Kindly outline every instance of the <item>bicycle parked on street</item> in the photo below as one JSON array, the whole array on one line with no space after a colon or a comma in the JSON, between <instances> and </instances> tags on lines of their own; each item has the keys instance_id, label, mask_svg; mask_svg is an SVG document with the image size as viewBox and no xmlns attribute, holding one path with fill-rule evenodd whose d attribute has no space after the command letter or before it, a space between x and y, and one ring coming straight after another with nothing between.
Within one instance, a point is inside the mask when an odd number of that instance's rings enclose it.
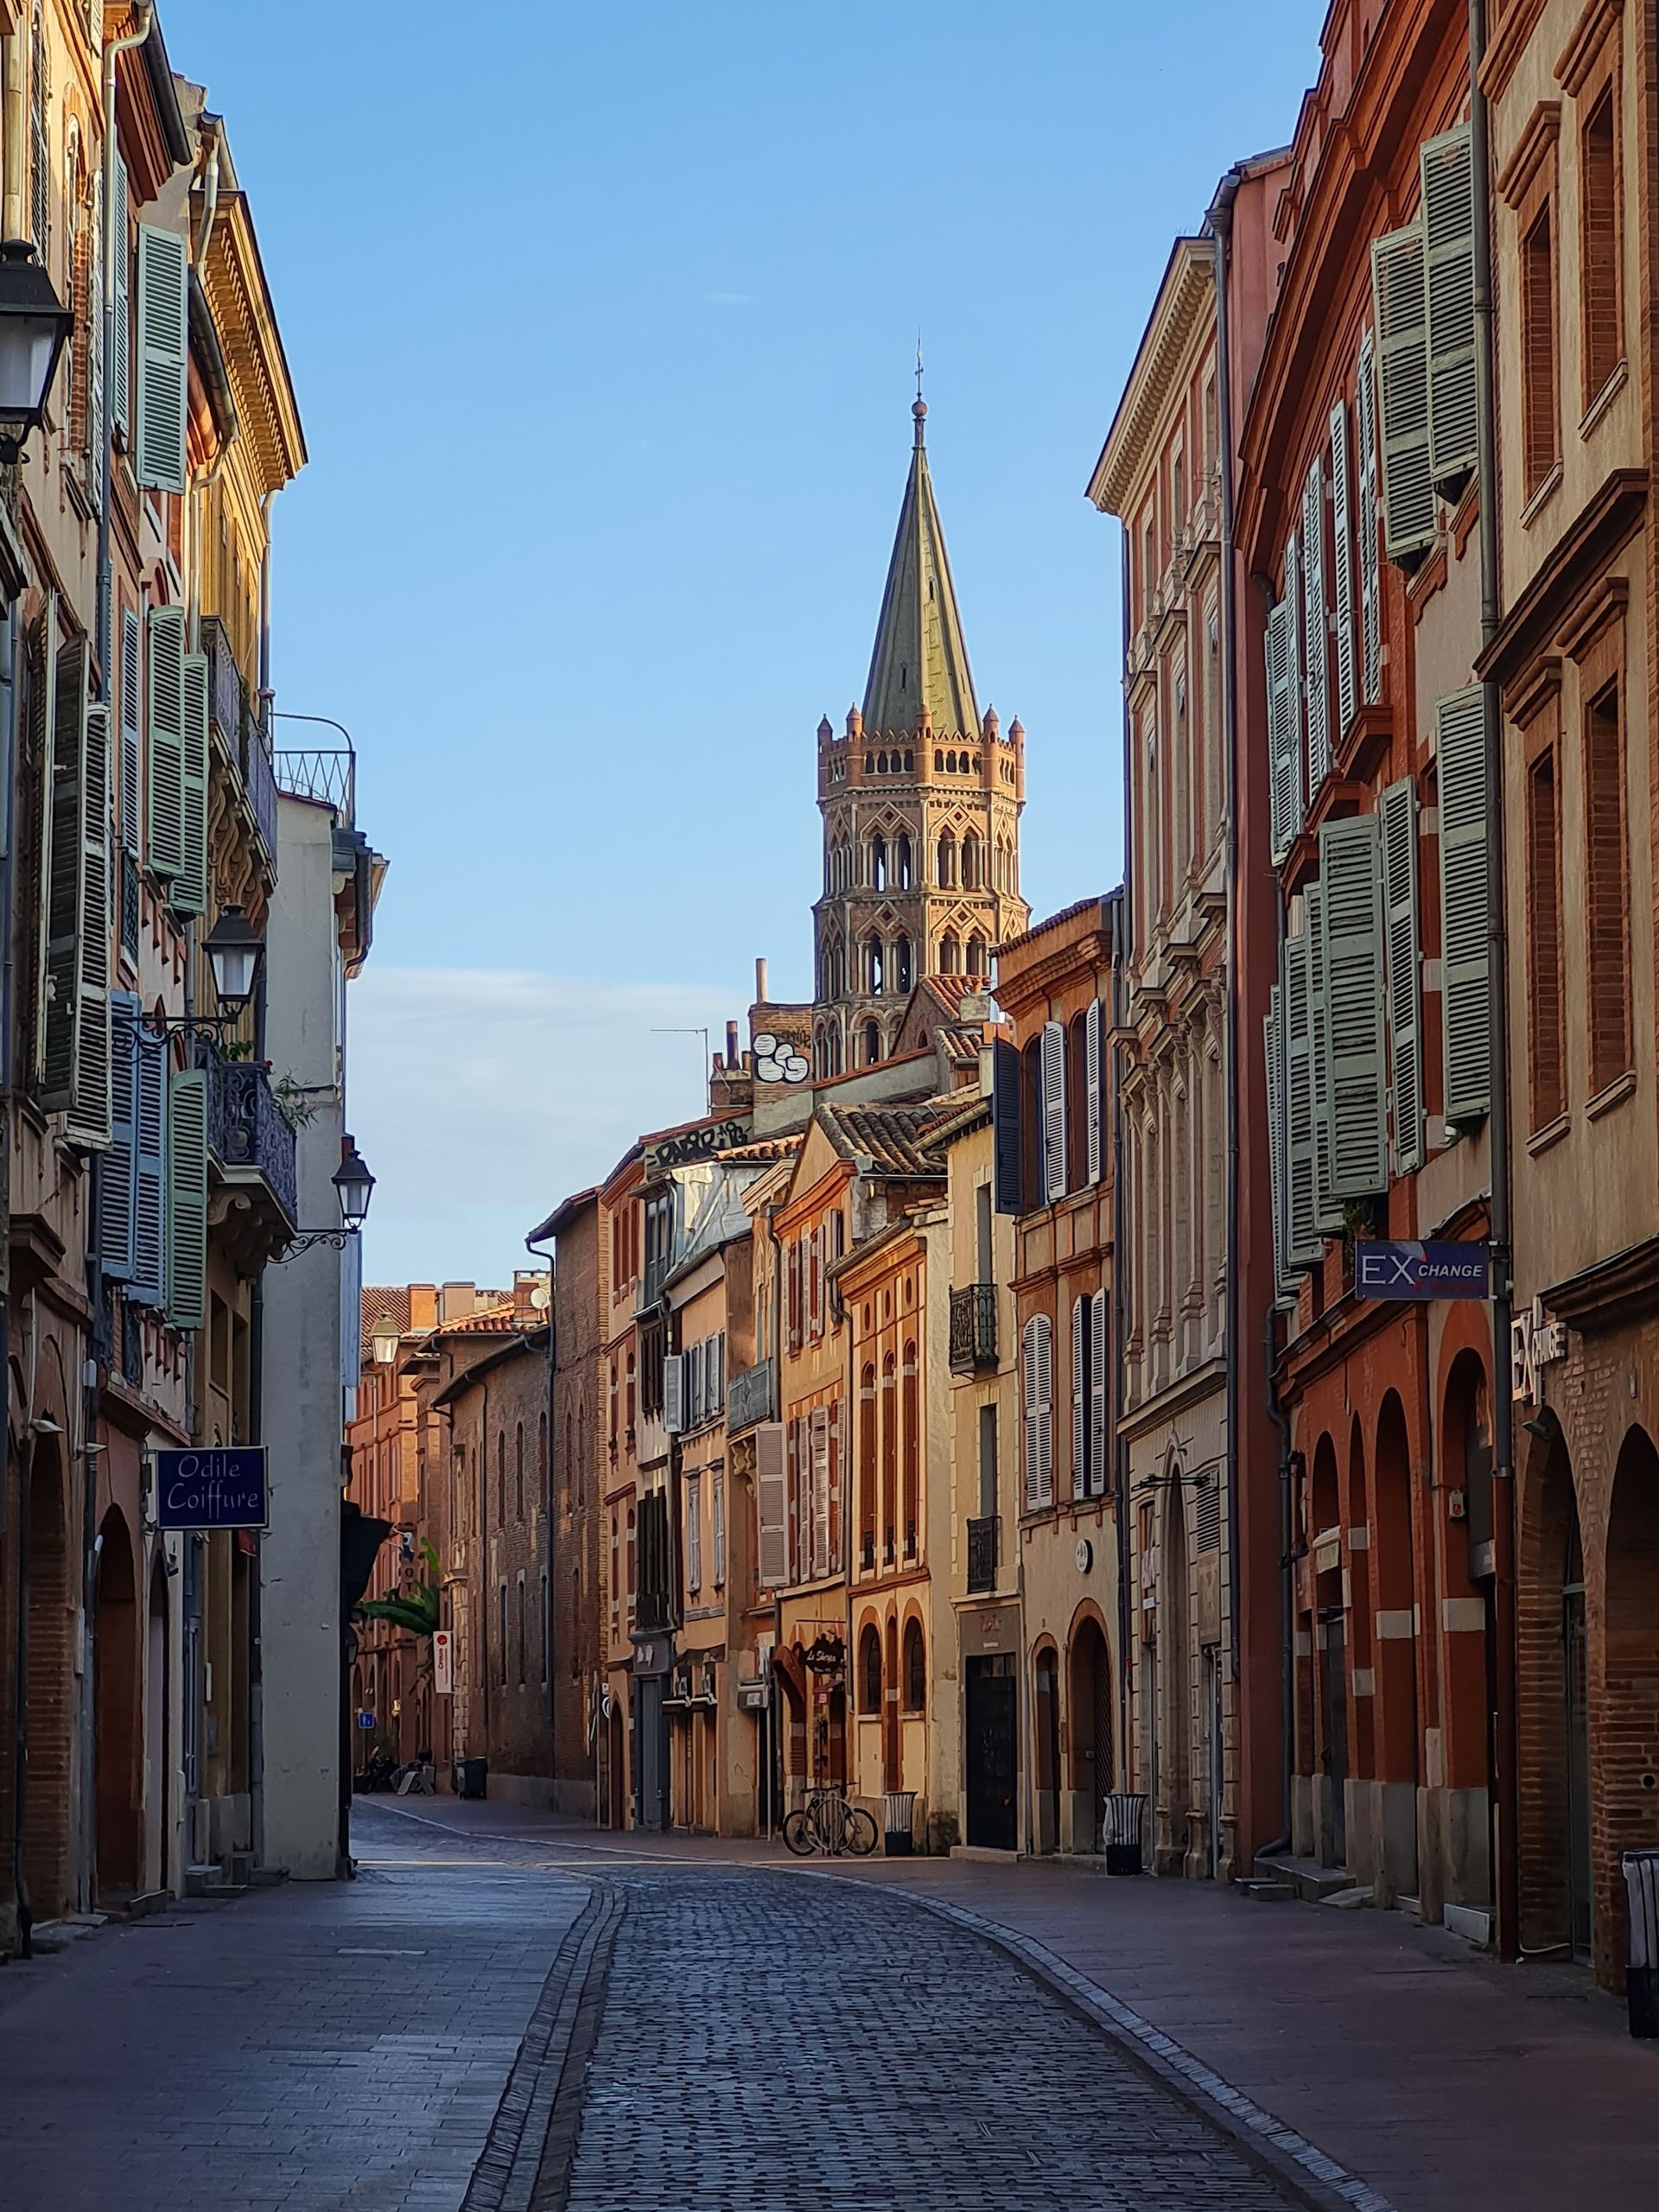
<instances>
[{"instance_id":1,"label":"bicycle parked on street","mask_svg":"<svg viewBox=\"0 0 1659 2212\"><path fill-rule=\"evenodd\" d=\"M876 1823L868 1810L849 1804L842 1785L814 1787L804 1805L787 1814L782 1827L783 1841L794 1855L869 1855L877 1841Z\"/></svg>"}]
</instances>

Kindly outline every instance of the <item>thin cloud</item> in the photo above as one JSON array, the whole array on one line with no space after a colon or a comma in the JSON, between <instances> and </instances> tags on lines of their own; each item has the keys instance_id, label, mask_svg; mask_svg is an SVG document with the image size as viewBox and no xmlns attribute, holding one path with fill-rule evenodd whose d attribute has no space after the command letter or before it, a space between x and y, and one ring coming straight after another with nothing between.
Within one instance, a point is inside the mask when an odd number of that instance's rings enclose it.
<instances>
[{"instance_id":1,"label":"thin cloud","mask_svg":"<svg viewBox=\"0 0 1659 2212\"><path fill-rule=\"evenodd\" d=\"M750 303L751 296L734 291L717 290L704 294L707 303L728 306L746 305Z\"/></svg>"}]
</instances>

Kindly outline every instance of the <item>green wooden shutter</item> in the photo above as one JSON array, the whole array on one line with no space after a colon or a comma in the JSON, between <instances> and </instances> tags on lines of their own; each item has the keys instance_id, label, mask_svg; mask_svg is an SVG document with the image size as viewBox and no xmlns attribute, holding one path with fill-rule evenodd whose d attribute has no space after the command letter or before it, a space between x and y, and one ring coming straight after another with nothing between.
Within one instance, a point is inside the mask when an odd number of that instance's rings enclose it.
<instances>
[{"instance_id":1,"label":"green wooden shutter","mask_svg":"<svg viewBox=\"0 0 1659 2212\"><path fill-rule=\"evenodd\" d=\"M183 802L185 734L183 681L185 620L182 607L165 605L149 610L147 637L149 747L146 820L149 864L158 875L169 880L180 877L184 868Z\"/></svg>"},{"instance_id":2,"label":"green wooden shutter","mask_svg":"<svg viewBox=\"0 0 1659 2212\"><path fill-rule=\"evenodd\" d=\"M140 486L181 495L185 488L188 370L188 276L186 241L181 235L149 226L140 226L137 237L137 385L136 474Z\"/></svg>"},{"instance_id":3,"label":"green wooden shutter","mask_svg":"<svg viewBox=\"0 0 1659 2212\"><path fill-rule=\"evenodd\" d=\"M1321 875L1331 1139L1331 1189L1338 1202L1387 1191L1388 1170L1383 987L1383 910L1378 817L1371 814L1329 822L1321 830Z\"/></svg>"},{"instance_id":4,"label":"green wooden shutter","mask_svg":"<svg viewBox=\"0 0 1659 2212\"><path fill-rule=\"evenodd\" d=\"M166 1316L172 1326L187 1332L200 1330L206 1323L207 1174L206 1118L207 1075L201 1070L175 1071L168 1086L168 1132Z\"/></svg>"},{"instance_id":5,"label":"green wooden shutter","mask_svg":"<svg viewBox=\"0 0 1659 2212\"><path fill-rule=\"evenodd\" d=\"M130 424L130 207L127 174L124 164L118 160L115 168L115 190L111 217L114 267L113 303L114 351L108 368L111 427L127 442Z\"/></svg>"},{"instance_id":6,"label":"green wooden shutter","mask_svg":"<svg viewBox=\"0 0 1659 2212\"><path fill-rule=\"evenodd\" d=\"M29 887L30 922L29 986L28 1079L37 1092L43 1075L48 1020L48 966L51 932L52 851L54 805L54 774L58 655L56 593L48 592L43 613L30 638L29 663L28 747L36 793L34 817L34 855Z\"/></svg>"},{"instance_id":7,"label":"green wooden shutter","mask_svg":"<svg viewBox=\"0 0 1659 2212\"><path fill-rule=\"evenodd\" d=\"M80 910L75 1001L75 1055L67 1131L73 1138L97 1147L109 1143L111 1124L111 972L112 921L111 823L111 800L108 708L89 703L85 715L82 752Z\"/></svg>"},{"instance_id":8,"label":"green wooden shutter","mask_svg":"<svg viewBox=\"0 0 1659 2212\"><path fill-rule=\"evenodd\" d=\"M180 916L205 914L207 906L208 721L208 664L206 655L185 654L181 664L183 727L181 791L181 869L171 890L171 906Z\"/></svg>"},{"instance_id":9,"label":"green wooden shutter","mask_svg":"<svg viewBox=\"0 0 1659 2212\"><path fill-rule=\"evenodd\" d=\"M1317 1167L1308 935L1305 919L1300 935L1285 940L1281 982L1285 1046L1286 1179L1287 1261L1293 1268L1305 1268L1319 1262L1323 1245L1317 1217Z\"/></svg>"},{"instance_id":10,"label":"green wooden shutter","mask_svg":"<svg viewBox=\"0 0 1659 2212\"><path fill-rule=\"evenodd\" d=\"M1395 1172L1403 1176L1421 1168L1425 1160L1418 874L1418 813L1415 782L1408 776L1385 788L1380 799L1386 918L1386 971Z\"/></svg>"},{"instance_id":11,"label":"green wooden shutter","mask_svg":"<svg viewBox=\"0 0 1659 2212\"><path fill-rule=\"evenodd\" d=\"M1040 1046L1040 1064L1043 1124L1044 1194L1046 1201L1051 1205L1065 1195L1067 1185L1065 1096L1065 1032L1063 1023L1051 1020L1044 1024Z\"/></svg>"},{"instance_id":12,"label":"green wooden shutter","mask_svg":"<svg viewBox=\"0 0 1659 2212\"><path fill-rule=\"evenodd\" d=\"M1389 560L1409 565L1433 543L1437 511L1429 456L1427 322L1422 228L1414 224L1373 240L1372 274L1380 379L1382 477L1385 546Z\"/></svg>"},{"instance_id":13,"label":"green wooden shutter","mask_svg":"<svg viewBox=\"0 0 1659 2212\"><path fill-rule=\"evenodd\" d=\"M1305 823L1308 790L1304 710L1304 641L1302 634L1300 554L1297 535L1293 531L1287 542L1284 556L1283 602L1285 607L1288 696L1287 720L1283 734L1287 750L1285 774L1288 798L1287 838L1293 844Z\"/></svg>"},{"instance_id":14,"label":"green wooden shutter","mask_svg":"<svg viewBox=\"0 0 1659 2212\"><path fill-rule=\"evenodd\" d=\"M37 1103L47 1112L67 1111L73 1097L76 1064L80 931L82 926L84 853L82 833L86 725L88 700L89 648L86 639L73 639L57 652L52 708L48 805L46 813L44 964Z\"/></svg>"},{"instance_id":15,"label":"green wooden shutter","mask_svg":"<svg viewBox=\"0 0 1659 2212\"><path fill-rule=\"evenodd\" d=\"M1378 702L1381 686L1381 623L1376 375L1373 341L1369 329L1361 340L1356 374L1356 426L1359 536L1360 658L1360 698L1364 704Z\"/></svg>"},{"instance_id":16,"label":"green wooden shutter","mask_svg":"<svg viewBox=\"0 0 1659 2212\"><path fill-rule=\"evenodd\" d=\"M1330 1059L1328 993L1326 981L1323 888L1318 882L1308 885L1304 893L1304 939L1307 970L1314 1147L1314 1215L1321 1234L1339 1233L1344 1224L1343 1205L1334 1194L1332 1171L1333 1138Z\"/></svg>"},{"instance_id":17,"label":"green wooden shutter","mask_svg":"<svg viewBox=\"0 0 1659 2212\"><path fill-rule=\"evenodd\" d=\"M122 842L136 861L140 855L140 836L143 710L141 684L141 624L136 609L123 607L120 618L120 831Z\"/></svg>"},{"instance_id":18,"label":"green wooden shutter","mask_svg":"<svg viewBox=\"0 0 1659 2212\"><path fill-rule=\"evenodd\" d=\"M158 1307L166 1298L168 1065L167 1041L142 1028L134 1038L135 1083L134 1266L127 1295L135 1302Z\"/></svg>"},{"instance_id":19,"label":"green wooden shutter","mask_svg":"<svg viewBox=\"0 0 1659 2212\"><path fill-rule=\"evenodd\" d=\"M1310 802L1316 798L1331 772L1332 756L1328 687L1329 628L1324 592L1325 481L1322 458L1316 454L1305 481L1303 499L1302 546L1304 689L1307 749L1307 790Z\"/></svg>"},{"instance_id":20,"label":"green wooden shutter","mask_svg":"<svg viewBox=\"0 0 1659 2212\"><path fill-rule=\"evenodd\" d=\"M1269 613L1265 628L1268 716L1270 831L1273 861L1276 865L1287 855L1295 834L1294 712L1290 666L1290 609L1283 599Z\"/></svg>"},{"instance_id":21,"label":"green wooden shutter","mask_svg":"<svg viewBox=\"0 0 1659 2212\"><path fill-rule=\"evenodd\" d=\"M1482 687L1471 686L1436 701L1441 920L1441 970L1446 1119L1452 1122L1478 1119L1490 1109L1491 1074L1488 906L1491 821Z\"/></svg>"},{"instance_id":22,"label":"green wooden shutter","mask_svg":"<svg viewBox=\"0 0 1659 2212\"><path fill-rule=\"evenodd\" d=\"M123 991L111 995L111 1138L99 1166L96 1247L105 1274L124 1282L132 1277L136 1257L137 1140L138 1063L137 1034L143 1010L137 995Z\"/></svg>"},{"instance_id":23,"label":"green wooden shutter","mask_svg":"<svg viewBox=\"0 0 1659 2212\"><path fill-rule=\"evenodd\" d=\"M1478 463L1478 381L1475 351L1473 170L1470 126L1466 124L1425 143L1421 149L1428 364L1428 425L1431 473L1435 484L1456 486L1474 471Z\"/></svg>"},{"instance_id":24,"label":"green wooden shutter","mask_svg":"<svg viewBox=\"0 0 1659 2212\"><path fill-rule=\"evenodd\" d=\"M1351 494L1347 406L1340 398L1332 409L1329 423L1333 495L1332 524L1334 610L1336 654L1336 745L1341 746L1357 705L1353 596L1352 515Z\"/></svg>"},{"instance_id":25,"label":"green wooden shutter","mask_svg":"<svg viewBox=\"0 0 1659 2212\"><path fill-rule=\"evenodd\" d=\"M1269 991L1269 1010L1263 1021L1263 1034L1275 1287L1278 1298L1282 1303L1291 1297L1291 1279L1287 1254L1286 1146L1283 1046L1281 985L1275 983Z\"/></svg>"}]
</instances>

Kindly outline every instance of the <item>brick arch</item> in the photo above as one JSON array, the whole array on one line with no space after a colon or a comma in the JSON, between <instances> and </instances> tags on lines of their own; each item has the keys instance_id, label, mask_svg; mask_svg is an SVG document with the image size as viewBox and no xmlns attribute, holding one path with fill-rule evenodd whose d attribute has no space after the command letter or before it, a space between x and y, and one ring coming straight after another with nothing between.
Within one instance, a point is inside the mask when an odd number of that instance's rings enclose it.
<instances>
[{"instance_id":1,"label":"brick arch","mask_svg":"<svg viewBox=\"0 0 1659 2212\"><path fill-rule=\"evenodd\" d=\"M1626 1958L1627 1912L1618 1853L1624 1849L1659 1845L1659 1452L1644 1427L1633 1423L1624 1434L1616 1461L1600 1570L1600 1618L1592 1628L1589 1652L1591 1753L1595 1780L1592 1832L1594 1857L1594 1955L1598 1978L1608 1987L1621 1986Z\"/></svg>"}]
</instances>

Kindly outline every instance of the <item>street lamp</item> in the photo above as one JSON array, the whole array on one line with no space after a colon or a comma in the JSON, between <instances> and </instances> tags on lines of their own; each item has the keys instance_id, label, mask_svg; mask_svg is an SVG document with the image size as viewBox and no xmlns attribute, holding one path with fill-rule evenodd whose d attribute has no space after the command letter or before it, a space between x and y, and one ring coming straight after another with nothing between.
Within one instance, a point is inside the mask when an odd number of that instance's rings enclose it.
<instances>
[{"instance_id":1,"label":"street lamp","mask_svg":"<svg viewBox=\"0 0 1659 2212\"><path fill-rule=\"evenodd\" d=\"M41 421L62 350L73 323L73 311L60 302L47 272L35 259L34 245L26 239L0 241L0 462L16 462L30 430Z\"/></svg>"},{"instance_id":2,"label":"street lamp","mask_svg":"<svg viewBox=\"0 0 1659 2212\"><path fill-rule=\"evenodd\" d=\"M239 903L225 905L204 943L212 971L219 1005L232 1019L239 1014L252 997L264 952L264 942L251 928Z\"/></svg>"},{"instance_id":3,"label":"street lamp","mask_svg":"<svg viewBox=\"0 0 1659 2212\"><path fill-rule=\"evenodd\" d=\"M396 1324L389 1316L382 1315L377 1321L370 1337L373 1360L377 1365L390 1366L395 1363L400 1339Z\"/></svg>"},{"instance_id":4,"label":"street lamp","mask_svg":"<svg viewBox=\"0 0 1659 2212\"><path fill-rule=\"evenodd\" d=\"M323 1243L343 1251L350 1237L362 1230L376 1180L349 1135L345 1138L345 1155L332 1180L339 1198L342 1227L297 1232L282 1255L284 1262Z\"/></svg>"}]
</instances>

